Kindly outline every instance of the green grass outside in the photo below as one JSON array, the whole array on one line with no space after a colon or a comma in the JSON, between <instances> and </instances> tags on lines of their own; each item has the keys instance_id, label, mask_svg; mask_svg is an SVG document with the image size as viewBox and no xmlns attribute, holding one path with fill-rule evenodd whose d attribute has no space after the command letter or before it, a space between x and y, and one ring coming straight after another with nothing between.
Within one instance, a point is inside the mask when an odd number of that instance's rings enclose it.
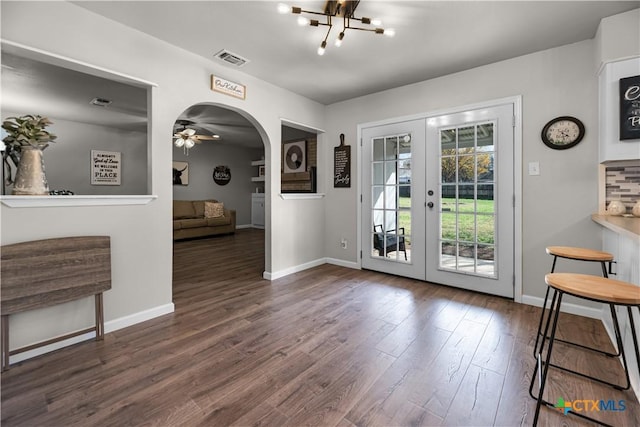
<instances>
[{"instance_id":1,"label":"green grass outside","mask_svg":"<svg viewBox=\"0 0 640 427\"><path fill-rule=\"evenodd\" d=\"M494 244L494 201L490 200L477 200L477 221L478 243ZM458 212L459 240L469 241L473 242L475 240L474 207L473 199L460 199L460 203L458 206ZM446 240L456 240L456 212L455 199L451 198L442 199L442 207L444 211L442 217L442 238ZM410 211L399 211L399 227L404 227L406 235L411 235L411 218ZM412 200L408 197L400 197L399 202L400 208L410 209Z\"/></svg>"}]
</instances>

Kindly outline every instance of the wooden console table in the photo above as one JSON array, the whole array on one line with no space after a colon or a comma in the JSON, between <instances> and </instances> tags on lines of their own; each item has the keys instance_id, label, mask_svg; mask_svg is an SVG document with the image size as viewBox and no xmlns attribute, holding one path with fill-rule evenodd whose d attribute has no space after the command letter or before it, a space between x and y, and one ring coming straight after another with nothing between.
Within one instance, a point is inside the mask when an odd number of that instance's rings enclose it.
<instances>
[{"instance_id":1,"label":"wooden console table","mask_svg":"<svg viewBox=\"0 0 640 427\"><path fill-rule=\"evenodd\" d=\"M0 292L1 331L1 367L3 371L9 368L9 356L47 345L90 332L95 331L97 341L104 338L103 293L111 288L110 236L81 236L77 237L58 238L25 242L1 246L0 260L1 284ZM28 346L12 350L9 349L9 315L16 313L52 306L90 296L95 295L95 326Z\"/></svg>"}]
</instances>

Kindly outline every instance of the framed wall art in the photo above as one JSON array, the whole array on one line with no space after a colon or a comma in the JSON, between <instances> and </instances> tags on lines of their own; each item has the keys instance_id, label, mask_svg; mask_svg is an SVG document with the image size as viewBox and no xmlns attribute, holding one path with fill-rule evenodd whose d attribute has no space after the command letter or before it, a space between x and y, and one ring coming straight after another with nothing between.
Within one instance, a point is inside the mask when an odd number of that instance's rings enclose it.
<instances>
[{"instance_id":1,"label":"framed wall art","mask_svg":"<svg viewBox=\"0 0 640 427\"><path fill-rule=\"evenodd\" d=\"M299 141L287 142L283 143L283 173L291 173L306 172L306 141L304 140Z\"/></svg>"},{"instance_id":2,"label":"framed wall art","mask_svg":"<svg viewBox=\"0 0 640 427\"><path fill-rule=\"evenodd\" d=\"M173 161L173 185L184 185L184 186L188 185L189 179L189 166L188 162L177 161Z\"/></svg>"}]
</instances>

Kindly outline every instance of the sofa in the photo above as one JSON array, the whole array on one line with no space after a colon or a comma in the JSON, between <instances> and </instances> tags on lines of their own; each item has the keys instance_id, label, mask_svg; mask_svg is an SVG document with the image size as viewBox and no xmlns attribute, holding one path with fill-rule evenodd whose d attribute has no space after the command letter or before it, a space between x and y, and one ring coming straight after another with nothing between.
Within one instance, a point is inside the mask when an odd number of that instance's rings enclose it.
<instances>
[{"instance_id":1,"label":"sofa","mask_svg":"<svg viewBox=\"0 0 640 427\"><path fill-rule=\"evenodd\" d=\"M213 199L209 200L197 200L193 201L183 200L173 200L173 239L175 240L191 238L224 234L235 233L236 223L236 211L224 208L223 204Z\"/></svg>"}]
</instances>

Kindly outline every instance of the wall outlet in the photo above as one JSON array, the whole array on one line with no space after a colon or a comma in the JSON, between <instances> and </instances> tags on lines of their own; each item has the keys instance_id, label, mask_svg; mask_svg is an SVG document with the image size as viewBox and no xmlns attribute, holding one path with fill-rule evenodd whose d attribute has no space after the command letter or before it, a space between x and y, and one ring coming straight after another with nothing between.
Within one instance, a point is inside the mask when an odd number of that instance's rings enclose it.
<instances>
[{"instance_id":1,"label":"wall outlet","mask_svg":"<svg viewBox=\"0 0 640 427\"><path fill-rule=\"evenodd\" d=\"M341 240L341 248L343 249L347 249L347 239L343 238Z\"/></svg>"}]
</instances>

